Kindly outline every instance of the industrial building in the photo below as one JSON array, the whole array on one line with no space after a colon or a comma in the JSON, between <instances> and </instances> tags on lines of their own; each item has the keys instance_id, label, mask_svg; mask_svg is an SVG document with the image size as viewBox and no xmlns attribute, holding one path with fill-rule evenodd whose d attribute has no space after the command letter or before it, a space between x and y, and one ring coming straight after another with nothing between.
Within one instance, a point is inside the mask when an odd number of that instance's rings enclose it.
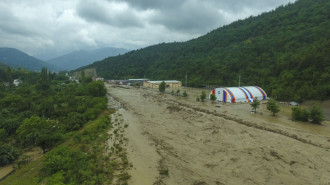
<instances>
[{"instance_id":1,"label":"industrial building","mask_svg":"<svg viewBox=\"0 0 330 185\"><path fill-rule=\"evenodd\" d=\"M228 103L247 102L253 102L253 99L256 98L259 100L265 100L267 99L267 95L265 91L261 88L256 86L247 86L243 87L222 87L213 89L210 94L209 99L211 95L212 94L216 95L217 101Z\"/></svg>"},{"instance_id":2,"label":"industrial building","mask_svg":"<svg viewBox=\"0 0 330 185\"><path fill-rule=\"evenodd\" d=\"M172 80L164 80L165 83L167 88L178 88L182 87L182 83L180 81ZM159 88L160 83L164 82L162 81L147 81L143 83L144 88L145 87L152 88Z\"/></svg>"},{"instance_id":3,"label":"industrial building","mask_svg":"<svg viewBox=\"0 0 330 185\"><path fill-rule=\"evenodd\" d=\"M142 86L144 82L149 81L149 79L128 79L128 81L129 85L134 86L136 86L138 83L141 87Z\"/></svg>"}]
</instances>

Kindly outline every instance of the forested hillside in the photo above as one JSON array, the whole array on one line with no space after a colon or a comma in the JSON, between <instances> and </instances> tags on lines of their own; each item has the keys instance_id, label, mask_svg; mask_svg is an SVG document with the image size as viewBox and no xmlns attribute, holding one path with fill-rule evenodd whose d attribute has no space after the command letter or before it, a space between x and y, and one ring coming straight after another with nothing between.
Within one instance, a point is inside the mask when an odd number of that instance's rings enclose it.
<instances>
[{"instance_id":1,"label":"forested hillside","mask_svg":"<svg viewBox=\"0 0 330 185\"><path fill-rule=\"evenodd\" d=\"M279 7L275 10L261 15L234 22L230 25L224 26L196 39L181 43L165 43L130 52L124 55L116 57L111 57L86 67L92 67L96 68L98 75L111 79L139 78L144 77L155 80L170 79L184 80L185 74L188 74L188 86L198 86L202 84L215 84L221 86L237 86L239 74L241 78L241 85L257 85L263 87L268 94L278 99L300 101L310 99L325 99L330 97L330 60L329 56L330 50L330 0L299 0L293 4Z\"/></svg>"},{"instance_id":2,"label":"forested hillside","mask_svg":"<svg viewBox=\"0 0 330 185\"><path fill-rule=\"evenodd\" d=\"M60 67L54 66L56 65L49 64L43 61L29 55L19 50L12 48L7 48L3 47L5 48L0 48L0 62L12 67L13 68L22 68L33 71L41 71L42 68L45 67L52 71L57 71L61 70Z\"/></svg>"}]
</instances>

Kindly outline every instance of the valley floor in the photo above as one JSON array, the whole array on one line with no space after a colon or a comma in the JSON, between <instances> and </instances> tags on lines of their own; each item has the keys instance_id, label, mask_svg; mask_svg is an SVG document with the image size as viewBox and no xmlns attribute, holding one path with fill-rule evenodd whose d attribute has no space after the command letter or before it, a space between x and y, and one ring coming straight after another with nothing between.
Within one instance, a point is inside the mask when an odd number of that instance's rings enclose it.
<instances>
[{"instance_id":1,"label":"valley floor","mask_svg":"<svg viewBox=\"0 0 330 185\"><path fill-rule=\"evenodd\" d=\"M249 184L253 185L262 184L330 184L330 123L326 120L321 126L298 122L292 122L289 118L289 107L282 106L279 115L273 118L267 110L263 101L256 114L250 114L251 108L249 104L212 104L208 101L203 103L194 101L202 90L194 89L187 89L189 96L188 98L167 94L161 94L155 90L139 88L116 86L106 84L108 94L111 98L110 106L114 106L122 116L124 124L128 125L124 133L128 140L127 149L129 160L134 167L129 171L131 178L128 184L137 185L159 184L176 185L222 185Z\"/></svg>"}]
</instances>

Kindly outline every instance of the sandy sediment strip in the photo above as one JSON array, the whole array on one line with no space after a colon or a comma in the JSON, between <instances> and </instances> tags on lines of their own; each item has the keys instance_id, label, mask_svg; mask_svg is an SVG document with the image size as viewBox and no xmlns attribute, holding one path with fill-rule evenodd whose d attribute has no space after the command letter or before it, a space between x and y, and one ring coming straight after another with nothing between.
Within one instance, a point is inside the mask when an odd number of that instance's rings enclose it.
<instances>
[{"instance_id":1,"label":"sandy sediment strip","mask_svg":"<svg viewBox=\"0 0 330 185\"><path fill-rule=\"evenodd\" d=\"M296 135L286 131L279 129L269 127L271 126L266 126L266 124L260 124L254 123L238 118L233 117L225 114L212 111L198 107L194 107L188 104L185 104L181 102L173 101L172 99L172 102L178 105L183 107L192 109L196 111L205 113L224 118L225 119L229 120L234 121L239 124L258 129L282 135L301 142L307 144L313 145L313 146L322 148L326 149L330 149L330 139L329 137L325 137L323 144L314 142L313 141L302 138Z\"/></svg>"}]
</instances>

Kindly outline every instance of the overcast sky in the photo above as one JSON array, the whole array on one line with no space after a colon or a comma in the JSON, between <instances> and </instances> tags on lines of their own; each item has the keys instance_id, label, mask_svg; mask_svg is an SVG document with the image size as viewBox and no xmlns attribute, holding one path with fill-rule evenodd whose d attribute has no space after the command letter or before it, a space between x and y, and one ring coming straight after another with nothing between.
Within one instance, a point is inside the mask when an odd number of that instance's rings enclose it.
<instances>
[{"instance_id":1,"label":"overcast sky","mask_svg":"<svg viewBox=\"0 0 330 185\"><path fill-rule=\"evenodd\" d=\"M94 49L102 47L116 47L130 49L136 49L163 42L184 41L200 36L214 29L230 23L236 20L245 18L251 15L257 15L263 12L272 10L280 5L295 1L293 0L0 0L0 47L9 47L16 48L34 56L45 59L80 49Z\"/></svg>"}]
</instances>

